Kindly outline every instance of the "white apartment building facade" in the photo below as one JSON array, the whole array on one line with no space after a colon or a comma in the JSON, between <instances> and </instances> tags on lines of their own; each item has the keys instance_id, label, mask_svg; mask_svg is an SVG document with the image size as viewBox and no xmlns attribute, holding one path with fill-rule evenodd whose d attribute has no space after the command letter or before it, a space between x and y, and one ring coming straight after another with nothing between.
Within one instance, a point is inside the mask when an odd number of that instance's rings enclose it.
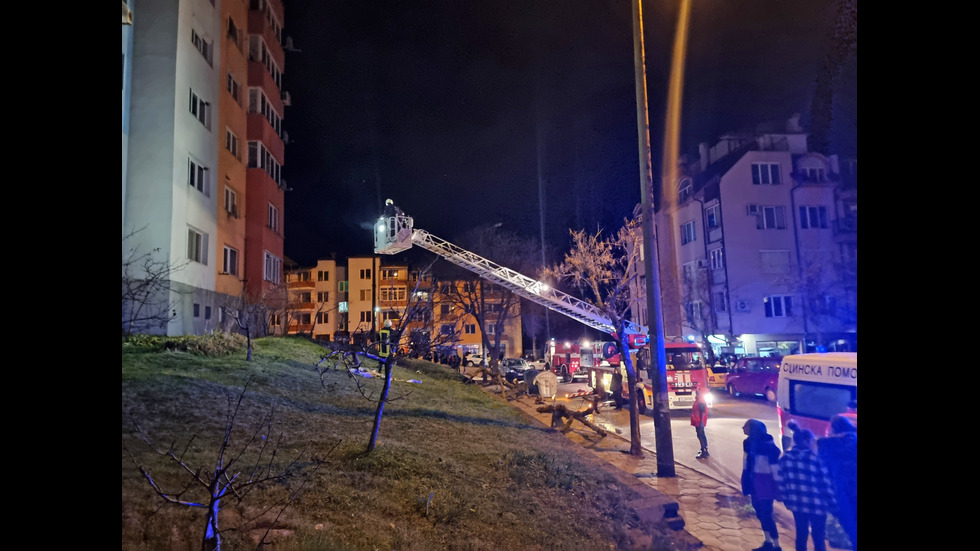
<instances>
[{"instance_id":1,"label":"white apartment building facade","mask_svg":"<svg viewBox=\"0 0 980 551\"><path fill-rule=\"evenodd\" d=\"M699 160L683 167L676 193L656 214L662 302L665 334L672 339L693 340L711 345L716 354L777 355L816 350L856 350L856 162L845 164L843 172L838 158L807 151L806 135L791 118L785 131L760 133L753 136L724 136L712 149L702 143ZM633 308L634 319L649 327L642 276L636 289L641 299Z\"/></svg>"}]
</instances>

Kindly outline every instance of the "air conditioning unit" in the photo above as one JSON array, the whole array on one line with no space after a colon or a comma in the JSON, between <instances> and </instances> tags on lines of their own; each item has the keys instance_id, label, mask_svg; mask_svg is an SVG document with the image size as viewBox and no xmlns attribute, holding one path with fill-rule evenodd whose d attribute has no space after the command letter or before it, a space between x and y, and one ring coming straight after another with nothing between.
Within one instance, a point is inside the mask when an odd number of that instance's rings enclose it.
<instances>
[{"instance_id":1,"label":"air conditioning unit","mask_svg":"<svg viewBox=\"0 0 980 551\"><path fill-rule=\"evenodd\" d=\"M290 143L288 132L284 131L282 131L282 139L285 145Z\"/></svg>"},{"instance_id":2,"label":"air conditioning unit","mask_svg":"<svg viewBox=\"0 0 980 551\"><path fill-rule=\"evenodd\" d=\"M708 261L705 259L698 259L697 262L697 267L700 269L706 268L708 265Z\"/></svg>"},{"instance_id":3,"label":"air conditioning unit","mask_svg":"<svg viewBox=\"0 0 980 551\"><path fill-rule=\"evenodd\" d=\"M744 300L735 300L734 303L734 307L737 312L748 312L750 309L748 301Z\"/></svg>"},{"instance_id":4,"label":"air conditioning unit","mask_svg":"<svg viewBox=\"0 0 980 551\"><path fill-rule=\"evenodd\" d=\"M281 96L282 101L284 106L290 106L291 104L291 97L288 91L282 91Z\"/></svg>"},{"instance_id":5,"label":"air conditioning unit","mask_svg":"<svg viewBox=\"0 0 980 551\"><path fill-rule=\"evenodd\" d=\"M747 215L757 215L761 212L760 211L759 205L755 204L750 204L748 205L747 206Z\"/></svg>"}]
</instances>

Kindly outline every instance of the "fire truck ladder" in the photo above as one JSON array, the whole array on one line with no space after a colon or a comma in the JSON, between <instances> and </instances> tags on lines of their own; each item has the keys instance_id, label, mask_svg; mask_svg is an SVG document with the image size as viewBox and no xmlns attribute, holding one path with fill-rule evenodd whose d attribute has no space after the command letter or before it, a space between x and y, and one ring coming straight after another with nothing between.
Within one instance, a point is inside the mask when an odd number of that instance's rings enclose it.
<instances>
[{"instance_id":1,"label":"fire truck ladder","mask_svg":"<svg viewBox=\"0 0 980 551\"><path fill-rule=\"evenodd\" d=\"M375 254L395 254L409 248L414 244L432 252L457 265L469 270L494 283L502 286L531 301L567 316L585 325L612 335L616 331L611 321L594 306L551 287L545 283L527 277L509 268L501 266L489 260L420 229L413 228L413 221L411 217L400 214L381 218L376 225L375 244ZM628 323L628 332L647 334L647 328Z\"/></svg>"}]
</instances>

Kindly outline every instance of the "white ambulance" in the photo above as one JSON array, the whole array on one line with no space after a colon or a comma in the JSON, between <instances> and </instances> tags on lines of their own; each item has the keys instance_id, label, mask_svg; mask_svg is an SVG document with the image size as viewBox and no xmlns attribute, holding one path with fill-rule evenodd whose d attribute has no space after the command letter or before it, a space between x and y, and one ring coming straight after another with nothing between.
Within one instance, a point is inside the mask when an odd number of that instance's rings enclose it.
<instances>
[{"instance_id":1,"label":"white ambulance","mask_svg":"<svg viewBox=\"0 0 980 551\"><path fill-rule=\"evenodd\" d=\"M831 417L836 414L846 414L857 426L857 352L830 352L789 355L783 358L779 373L777 396L777 412L784 451L790 447L792 432L786 427L789 422L794 421L802 428L811 430L817 438L827 435Z\"/></svg>"}]
</instances>

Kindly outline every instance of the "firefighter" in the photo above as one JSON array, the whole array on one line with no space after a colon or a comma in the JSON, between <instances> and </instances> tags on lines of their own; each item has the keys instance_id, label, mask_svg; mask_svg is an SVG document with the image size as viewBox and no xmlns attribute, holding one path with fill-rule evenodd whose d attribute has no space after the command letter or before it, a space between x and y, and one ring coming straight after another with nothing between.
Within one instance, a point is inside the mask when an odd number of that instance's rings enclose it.
<instances>
[{"instance_id":1,"label":"firefighter","mask_svg":"<svg viewBox=\"0 0 980 551\"><path fill-rule=\"evenodd\" d=\"M390 340L392 329L391 331L392 324L391 320L385 320L382 328L379 332L379 347L378 358L385 359L390 355L394 354Z\"/></svg>"}]
</instances>

